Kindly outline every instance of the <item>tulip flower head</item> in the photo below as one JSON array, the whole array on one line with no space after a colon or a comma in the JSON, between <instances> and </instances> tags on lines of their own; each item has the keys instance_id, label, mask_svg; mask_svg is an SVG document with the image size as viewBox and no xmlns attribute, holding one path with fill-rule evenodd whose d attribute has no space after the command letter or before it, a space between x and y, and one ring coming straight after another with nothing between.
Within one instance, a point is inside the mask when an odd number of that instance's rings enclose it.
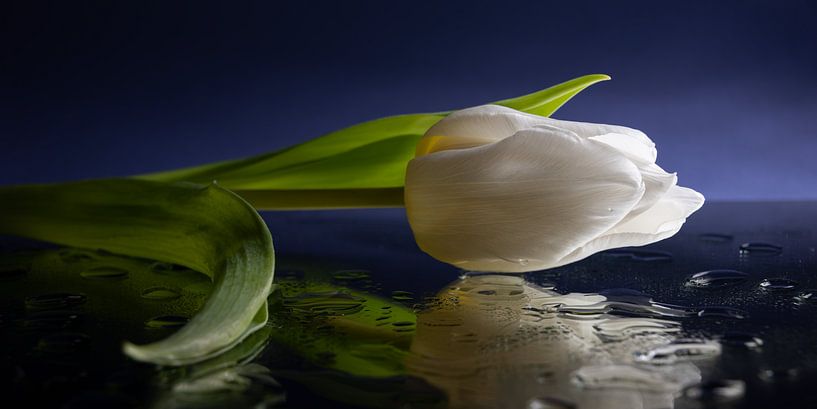
<instances>
[{"instance_id":1,"label":"tulip flower head","mask_svg":"<svg viewBox=\"0 0 817 409\"><path fill-rule=\"evenodd\" d=\"M487 105L454 112L430 128L418 144L415 158L408 163L405 187L405 201L409 222L420 249L440 260L472 271L523 272L552 268L580 260L602 250L626 246L641 246L670 237L678 232L688 216L703 205L704 197L694 190L677 186L677 177L655 164L657 153L654 143L641 131L619 126L564 121L523 113L503 106Z\"/></svg>"}]
</instances>

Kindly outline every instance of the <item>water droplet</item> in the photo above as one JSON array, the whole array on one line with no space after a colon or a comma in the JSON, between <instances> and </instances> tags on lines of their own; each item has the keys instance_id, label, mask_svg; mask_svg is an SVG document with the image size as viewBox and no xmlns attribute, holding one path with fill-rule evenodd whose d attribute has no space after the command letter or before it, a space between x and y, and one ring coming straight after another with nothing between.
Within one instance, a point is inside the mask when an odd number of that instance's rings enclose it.
<instances>
[{"instance_id":1,"label":"water droplet","mask_svg":"<svg viewBox=\"0 0 817 409\"><path fill-rule=\"evenodd\" d=\"M90 340L90 336L80 333L57 333L42 338L37 345L37 349L42 352L62 354L75 352L88 346Z\"/></svg>"},{"instance_id":2,"label":"water droplet","mask_svg":"<svg viewBox=\"0 0 817 409\"><path fill-rule=\"evenodd\" d=\"M26 298L26 306L30 309L46 309L63 308L75 306L85 303L87 299L86 295L79 293L48 293L50 294L45 294Z\"/></svg>"},{"instance_id":3,"label":"water droplet","mask_svg":"<svg viewBox=\"0 0 817 409\"><path fill-rule=\"evenodd\" d=\"M370 272L363 270L342 270L334 273L332 275L335 280L344 281L357 281L366 279L370 278Z\"/></svg>"},{"instance_id":4,"label":"water droplet","mask_svg":"<svg viewBox=\"0 0 817 409\"><path fill-rule=\"evenodd\" d=\"M344 315L356 313L362 310L366 301L365 299L347 293L334 291L336 292L304 293L297 296L284 299L283 305L292 309L293 312L303 314Z\"/></svg>"},{"instance_id":5,"label":"water droplet","mask_svg":"<svg viewBox=\"0 0 817 409\"><path fill-rule=\"evenodd\" d=\"M672 254L665 251L651 250L640 248L621 248L617 249L613 249L602 252L603 255L616 258L630 259L634 261L649 262L667 262L672 260Z\"/></svg>"},{"instance_id":6,"label":"water droplet","mask_svg":"<svg viewBox=\"0 0 817 409\"><path fill-rule=\"evenodd\" d=\"M153 329L166 328L175 328L183 326L189 321L189 318L181 316L169 315L159 316L146 321L145 326L147 328Z\"/></svg>"},{"instance_id":7,"label":"water droplet","mask_svg":"<svg viewBox=\"0 0 817 409\"><path fill-rule=\"evenodd\" d=\"M783 278L767 278L760 283L760 287L765 290L770 291L787 291L795 289L798 284L797 282L789 279Z\"/></svg>"},{"instance_id":8,"label":"water droplet","mask_svg":"<svg viewBox=\"0 0 817 409\"><path fill-rule=\"evenodd\" d=\"M743 319L747 318L748 314L747 312L742 310L730 307L718 306L712 306L708 307L704 307L698 311L697 315L700 317L721 317L737 319Z\"/></svg>"},{"instance_id":9,"label":"water droplet","mask_svg":"<svg viewBox=\"0 0 817 409\"><path fill-rule=\"evenodd\" d=\"M817 304L817 289L806 289L801 291L797 296L794 297L794 302L801 305L808 304Z\"/></svg>"},{"instance_id":10,"label":"water droplet","mask_svg":"<svg viewBox=\"0 0 817 409\"><path fill-rule=\"evenodd\" d=\"M97 258L97 253L87 250L72 248L66 248L59 251L59 256L63 261L71 263L78 262L89 261Z\"/></svg>"},{"instance_id":11,"label":"water droplet","mask_svg":"<svg viewBox=\"0 0 817 409\"><path fill-rule=\"evenodd\" d=\"M780 246L768 243L758 242L749 242L743 243L740 247L740 255L778 255L782 253L783 248Z\"/></svg>"},{"instance_id":12,"label":"water droplet","mask_svg":"<svg viewBox=\"0 0 817 409\"><path fill-rule=\"evenodd\" d=\"M190 268L183 266L170 263L160 262L154 262L150 267L151 271L158 274L168 275L172 275L181 272L188 272L192 271Z\"/></svg>"},{"instance_id":13,"label":"water droplet","mask_svg":"<svg viewBox=\"0 0 817 409\"><path fill-rule=\"evenodd\" d=\"M59 330L68 328L76 325L82 319L82 314L78 312L69 310L52 310L50 311L42 311L29 314L23 322L24 328L39 330Z\"/></svg>"},{"instance_id":14,"label":"water droplet","mask_svg":"<svg viewBox=\"0 0 817 409\"><path fill-rule=\"evenodd\" d=\"M528 402L527 409L575 409L578 407L573 403L556 398L550 397L538 397L533 399Z\"/></svg>"},{"instance_id":15,"label":"water droplet","mask_svg":"<svg viewBox=\"0 0 817 409\"><path fill-rule=\"evenodd\" d=\"M157 286L145 289L141 294L142 298L154 300L170 300L178 298L181 296L180 290L169 287Z\"/></svg>"},{"instance_id":16,"label":"water droplet","mask_svg":"<svg viewBox=\"0 0 817 409\"><path fill-rule=\"evenodd\" d=\"M735 270L722 269L720 270L711 270L700 272L695 274L686 281L686 286L698 288L721 288L739 284L743 282L748 278L748 274Z\"/></svg>"},{"instance_id":17,"label":"water droplet","mask_svg":"<svg viewBox=\"0 0 817 409\"><path fill-rule=\"evenodd\" d=\"M637 352L634 357L637 362L642 362L657 365L673 364L680 359L686 359L710 357L718 355L721 350L720 344L716 342L700 339L678 339L669 344L659 346L643 352Z\"/></svg>"},{"instance_id":18,"label":"water droplet","mask_svg":"<svg viewBox=\"0 0 817 409\"><path fill-rule=\"evenodd\" d=\"M604 320L594 325L593 329L597 331L596 335L601 339L605 341L620 341L628 339L638 334L659 334L676 333L680 331L680 323L674 321L643 318L618 318L612 319Z\"/></svg>"},{"instance_id":19,"label":"water droplet","mask_svg":"<svg viewBox=\"0 0 817 409\"><path fill-rule=\"evenodd\" d=\"M720 338L720 342L725 345L750 349L755 349L759 348L763 345L764 341L754 334L743 332L727 332Z\"/></svg>"},{"instance_id":20,"label":"water droplet","mask_svg":"<svg viewBox=\"0 0 817 409\"><path fill-rule=\"evenodd\" d=\"M787 382L795 380L800 377L800 370L796 368L790 368L786 369L768 369L762 370L758 373L758 377L762 380L769 382Z\"/></svg>"},{"instance_id":21,"label":"water droplet","mask_svg":"<svg viewBox=\"0 0 817 409\"><path fill-rule=\"evenodd\" d=\"M127 277L128 271L121 268L113 267L103 266L101 267L95 267L84 271L79 274L84 278L89 279L121 279Z\"/></svg>"},{"instance_id":22,"label":"water droplet","mask_svg":"<svg viewBox=\"0 0 817 409\"><path fill-rule=\"evenodd\" d=\"M698 236L699 240L710 243L721 243L728 242L733 240L733 236L725 234L713 233L705 233Z\"/></svg>"},{"instance_id":23,"label":"water droplet","mask_svg":"<svg viewBox=\"0 0 817 409\"><path fill-rule=\"evenodd\" d=\"M731 380L726 379L722 380L710 381L697 385L691 386L685 390L684 395L689 398L700 400L714 400L721 401L738 399L744 395L745 391L745 382L738 380Z\"/></svg>"},{"instance_id":24,"label":"water droplet","mask_svg":"<svg viewBox=\"0 0 817 409\"><path fill-rule=\"evenodd\" d=\"M414 299L414 294L410 292L406 291L393 291L391 294L391 298L398 301L410 301Z\"/></svg>"}]
</instances>

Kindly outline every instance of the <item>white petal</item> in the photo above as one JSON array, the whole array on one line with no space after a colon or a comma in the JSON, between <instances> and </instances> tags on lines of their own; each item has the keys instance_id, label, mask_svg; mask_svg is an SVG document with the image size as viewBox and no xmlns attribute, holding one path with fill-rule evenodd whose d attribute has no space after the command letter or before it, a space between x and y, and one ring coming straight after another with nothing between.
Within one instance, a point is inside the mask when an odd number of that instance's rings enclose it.
<instances>
[{"instance_id":1,"label":"white petal","mask_svg":"<svg viewBox=\"0 0 817 409\"><path fill-rule=\"evenodd\" d=\"M638 136L634 134L609 133L600 135L594 136L590 138L607 144L615 148L624 154L633 161L642 164L655 163L657 156L657 151L654 144L644 134L644 137L650 142L646 143Z\"/></svg>"},{"instance_id":2,"label":"white petal","mask_svg":"<svg viewBox=\"0 0 817 409\"><path fill-rule=\"evenodd\" d=\"M676 186L678 176L674 173L668 173L655 164L641 164L634 162L638 167L646 187L645 194L637 205L633 208L631 212L625 219L625 221L635 217L654 206L672 187Z\"/></svg>"},{"instance_id":3,"label":"white petal","mask_svg":"<svg viewBox=\"0 0 817 409\"><path fill-rule=\"evenodd\" d=\"M568 254L618 224L640 200L645 190L638 168L628 159L610 146L552 126L536 126L494 143L473 148L440 151L413 159L408 165L405 192L407 214L416 239L422 249L437 259L471 270L519 272L553 267Z\"/></svg>"},{"instance_id":4,"label":"white petal","mask_svg":"<svg viewBox=\"0 0 817 409\"><path fill-rule=\"evenodd\" d=\"M654 163L657 153L654 145L647 146L631 136L614 133L610 133L589 138L611 146L626 156L636 164L641 172L646 188L645 194L627 218L632 218L653 206L669 189L677 183L677 174L667 172Z\"/></svg>"},{"instance_id":5,"label":"white petal","mask_svg":"<svg viewBox=\"0 0 817 409\"><path fill-rule=\"evenodd\" d=\"M584 245L562 259L558 265L568 264L580 260L600 251L618 247L633 246L641 246L662 240L672 236L678 232L688 216L698 210L703 204L705 199L701 194L691 189L678 186L673 186L654 206L634 218L622 222L614 227L604 234Z\"/></svg>"},{"instance_id":6,"label":"white petal","mask_svg":"<svg viewBox=\"0 0 817 409\"><path fill-rule=\"evenodd\" d=\"M496 105L484 105L453 112L438 122L429 129L419 143L416 152L417 156L449 149L458 149L479 146L495 142L508 137L521 130L545 123L544 117L527 114L508 108Z\"/></svg>"},{"instance_id":7,"label":"white petal","mask_svg":"<svg viewBox=\"0 0 817 409\"><path fill-rule=\"evenodd\" d=\"M626 154L636 153L645 160L654 162L656 155L654 143L641 131L621 126L565 121L529 114L498 105L484 105L454 112L430 128L417 146L417 156L444 150L474 147L494 142L508 137L521 130L540 125L554 126L573 132L582 137L588 138L595 137Z\"/></svg>"}]
</instances>

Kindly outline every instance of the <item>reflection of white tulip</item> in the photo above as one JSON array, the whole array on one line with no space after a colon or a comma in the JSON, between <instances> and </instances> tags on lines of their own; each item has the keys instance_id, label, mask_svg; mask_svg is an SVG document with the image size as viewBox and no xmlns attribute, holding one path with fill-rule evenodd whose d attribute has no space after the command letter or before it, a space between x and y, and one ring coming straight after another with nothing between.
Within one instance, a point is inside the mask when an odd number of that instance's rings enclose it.
<instances>
[{"instance_id":1,"label":"reflection of white tulip","mask_svg":"<svg viewBox=\"0 0 817 409\"><path fill-rule=\"evenodd\" d=\"M655 164L656 150L652 141L640 131L618 126L562 121L523 113L504 107L488 105L455 112L432 127L419 143L416 156L408 165L405 190L405 199L409 221L419 246L433 257L468 270L510 272L522 272L554 267L577 261L602 250L625 246L640 246L667 238L677 233L688 216L702 206L705 197L693 190L677 186L675 174L668 173Z\"/></svg>"},{"instance_id":2,"label":"reflection of white tulip","mask_svg":"<svg viewBox=\"0 0 817 409\"><path fill-rule=\"evenodd\" d=\"M603 313L613 301L600 294L569 293L564 294L526 282L518 275L467 275L448 285L438 295L438 302L417 315L417 328L406 363L409 374L423 378L448 394L450 408L534 408L547 407L595 409L672 408L674 396L685 387L700 382L700 370L688 360L715 356L721 351L717 342L689 343L675 339L681 328L680 323L661 319L609 315ZM660 311L648 305L632 304L628 307L645 315ZM655 350L674 360L638 359ZM576 315L564 312L578 309L584 313ZM548 405L548 399L565 403Z\"/></svg>"}]
</instances>

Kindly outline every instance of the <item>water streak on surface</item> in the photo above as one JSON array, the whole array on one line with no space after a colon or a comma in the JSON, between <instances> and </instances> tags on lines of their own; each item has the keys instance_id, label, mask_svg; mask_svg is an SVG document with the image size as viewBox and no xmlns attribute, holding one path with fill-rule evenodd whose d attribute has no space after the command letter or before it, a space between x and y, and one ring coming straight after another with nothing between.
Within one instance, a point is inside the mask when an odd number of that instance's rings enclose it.
<instances>
[{"instance_id":1,"label":"water streak on surface","mask_svg":"<svg viewBox=\"0 0 817 409\"><path fill-rule=\"evenodd\" d=\"M806 289L800 291L794 298L795 303L800 305L811 304L817 304L817 289Z\"/></svg>"},{"instance_id":2,"label":"water streak on surface","mask_svg":"<svg viewBox=\"0 0 817 409\"><path fill-rule=\"evenodd\" d=\"M57 293L52 293L29 297L25 301L27 308L32 309L42 309L65 308L80 305L85 303L87 299L86 295L79 293L66 293L61 292Z\"/></svg>"},{"instance_id":3,"label":"water streak on surface","mask_svg":"<svg viewBox=\"0 0 817 409\"><path fill-rule=\"evenodd\" d=\"M718 355L721 351L721 347L719 343L714 341L702 339L677 339L669 344L660 346L644 351L636 352L635 357L636 361L657 365L672 364L682 359L706 358Z\"/></svg>"},{"instance_id":4,"label":"water streak on surface","mask_svg":"<svg viewBox=\"0 0 817 409\"><path fill-rule=\"evenodd\" d=\"M777 255L781 254L783 250L782 246L777 245L769 243L761 242L749 242L741 244L739 251L741 255L766 255L770 256Z\"/></svg>"},{"instance_id":5,"label":"water streak on surface","mask_svg":"<svg viewBox=\"0 0 817 409\"><path fill-rule=\"evenodd\" d=\"M27 329L38 330L60 330L69 328L77 325L82 320L82 314L76 311L66 310L47 310L43 311L39 311L29 314L23 322L23 326Z\"/></svg>"},{"instance_id":6,"label":"water streak on surface","mask_svg":"<svg viewBox=\"0 0 817 409\"><path fill-rule=\"evenodd\" d=\"M414 299L414 294L410 292L406 291L393 291L391 294L391 298L397 301L410 301Z\"/></svg>"},{"instance_id":7,"label":"water streak on surface","mask_svg":"<svg viewBox=\"0 0 817 409\"><path fill-rule=\"evenodd\" d=\"M686 287L716 289L736 285L741 283L747 280L748 274L737 270L721 269L716 270L710 270L697 273L691 276L686 282Z\"/></svg>"},{"instance_id":8,"label":"water streak on surface","mask_svg":"<svg viewBox=\"0 0 817 409\"><path fill-rule=\"evenodd\" d=\"M80 276L87 279L120 279L124 278L128 276L128 271L122 268L105 266L91 268L81 272Z\"/></svg>"},{"instance_id":9,"label":"water streak on surface","mask_svg":"<svg viewBox=\"0 0 817 409\"><path fill-rule=\"evenodd\" d=\"M341 281L353 281L364 280L370 278L371 274L367 271L363 270L342 270L336 272L332 274L333 279Z\"/></svg>"},{"instance_id":10,"label":"water streak on surface","mask_svg":"<svg viewBox=\"0 0 817 409\"><path fill-rule=\"evenodd\" d=\"M698 237L700 241L711 243L722 243L729 242L733 240L733 236L727 234L711 233L706 233L704 234L700 234Z\"/></svg>"},{"instance_id":11,"label":"water streak on surface","mask_svg":"<svg viewBox=\"0 0 817 409\"><path fill-rule=\"evenodd\" d=\"M336 291L328 291L330 292L310 293L306 293L284 299L283 304L296 312L313 314L342 315L355 313L363 309L365 303L365 299L344 292Z\"/></svg>"},{"instance_id":12,"label":"water streak on surface","mask_svg":"<svg viewBox=\"0 0 817 409\"><path fill-rule=\"evenodd\" d=\"M610 257L627 259L635 261L648 262L667 262L672 260L672 254L666 251L662 251L639 248L622 248L618 249L613 249L602 252L603 255Z\"/></svg>"},{"instance_id":13,"label":"water streak on surface","mask_svg":"<svg viewBox=\"0 0 817 409\"><path fill-rule=\"evenodd\" d=\"M735 308L722 306L711 306L709 307L704 307L698 311L697 315L700 317L720 317L738 319L744 319L748 317L748 313L746 311Z\"/></svg>"},{"instance_id":14,"label":"water streak on surface","mask_svg":"<svg viewBox=\"0 0 817 409\"><path fill-rule=\"evenodd\" d=\"M156 300L170 300L178 298L181 296L181 291L175 288L161 286L157 286L148 288L142 291L141 297L145 299Z\"/></svg>"},{"instance_id":15,"label":"water streak on surface","mask_svg":"<svg viewBox=\"0 0 817 409\"><path fill-rule=\"evenodd\" d=\"M796 281L784 278L767 278L760 282L759 287L767 291L787 291L795 289L799 285Z\"/></svg>"},{"instance_id":16,"label":"water streak on surface","mask_svg":"<svg viewBox=\"0 0 817 409\"><path fill-rule=\"evenodd\" d=\"M145 322L145 327L150 329L171 328L177 328L185 325L189 320L189 318L181 316L171 315L166 315L155 317Z\"/></svg>"}]
</instances>

